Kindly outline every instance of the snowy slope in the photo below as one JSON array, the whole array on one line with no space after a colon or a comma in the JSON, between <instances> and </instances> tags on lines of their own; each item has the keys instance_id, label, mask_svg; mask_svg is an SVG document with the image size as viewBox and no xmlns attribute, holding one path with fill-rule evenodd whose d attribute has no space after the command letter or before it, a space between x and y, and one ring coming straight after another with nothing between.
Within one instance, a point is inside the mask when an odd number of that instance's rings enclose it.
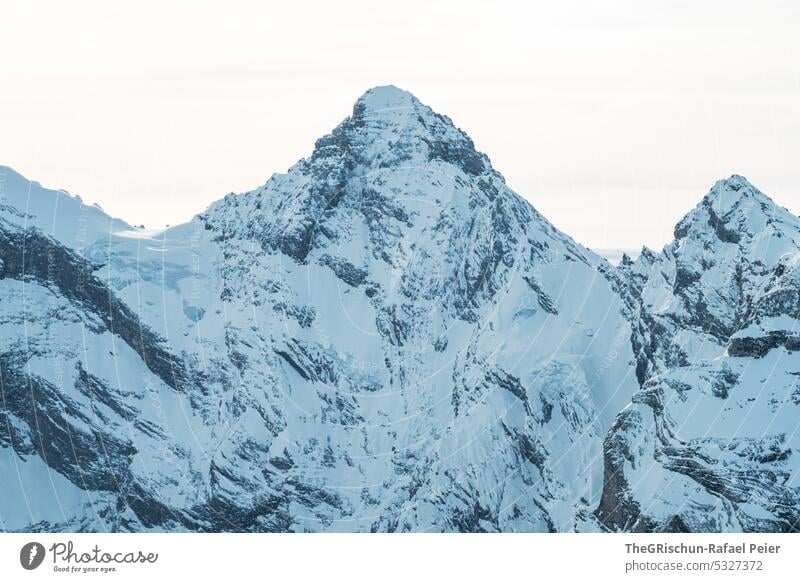
<instances>
[{"instance_id":1,"label":"snowy slope","mask_svg":"<svg viewBox=\"0 0 800 582\"><path fill-rule=\"evenodd\" d=\"M9 167L0 165L0 220L11 226L21 228L34 228L72 249L80 250L116 232L131 230L130 226L121 220L112 218L97 206L84 205L80 198L62 190L54 190L43 188L38 182L30 181Z\"/></svg>"}]
</instances>

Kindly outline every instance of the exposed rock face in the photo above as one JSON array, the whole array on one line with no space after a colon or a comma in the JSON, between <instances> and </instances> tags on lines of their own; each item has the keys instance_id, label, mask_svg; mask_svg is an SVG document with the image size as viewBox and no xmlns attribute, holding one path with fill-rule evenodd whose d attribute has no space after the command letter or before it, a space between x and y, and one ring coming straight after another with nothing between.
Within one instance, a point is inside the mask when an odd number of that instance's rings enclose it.
<instances>
[{"instance_id":1,"label":"exposed rock face","mask_svg":"<svg viewBox=\"0 0 800 582\"><path fill-rule=\"evenodd\" d=\"M615 268L559 231L512 191L464 133L403 90L381 86L362 95L348 118L316 144L313 154L253 192L227 196L184 225L155 234L137 230L62 192L46 190L7 169L0 204L0 488L0 525L5 530L190 531L794 531L797 522L796 429L800 260L798 220L737 176L722 182L675 228L676 240L659 254L648 250Z\"/></svg>"}]
</instances>

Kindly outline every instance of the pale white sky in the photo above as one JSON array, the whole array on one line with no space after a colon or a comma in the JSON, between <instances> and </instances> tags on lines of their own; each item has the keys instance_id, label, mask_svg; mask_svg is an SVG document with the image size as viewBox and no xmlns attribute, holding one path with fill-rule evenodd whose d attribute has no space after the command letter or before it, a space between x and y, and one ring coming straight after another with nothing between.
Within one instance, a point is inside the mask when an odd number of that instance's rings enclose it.
<instances>
[{"instance_id":1,"label":"pale white sky","mask_svg":"<svg viewBox=\"0 0 800 582\"><path fill-rule=\"evenodd\" d=\"M64 188L130 222L154 227L185 221L224 194L252 189L311 152L315 140L347 117L356 98L371 86L391 83L408 90L469 133L515 190L581 243L597 248L660 246L669 241L674 223L698 202L715 180L738 172L795 214L800 208L800 3L787 1L668 1L568 2L366 1L308 2L292 0L278 4L231 2L36 2L4 3L0 28L0 161L47 186Z\"/></svg>"}]
</instances>

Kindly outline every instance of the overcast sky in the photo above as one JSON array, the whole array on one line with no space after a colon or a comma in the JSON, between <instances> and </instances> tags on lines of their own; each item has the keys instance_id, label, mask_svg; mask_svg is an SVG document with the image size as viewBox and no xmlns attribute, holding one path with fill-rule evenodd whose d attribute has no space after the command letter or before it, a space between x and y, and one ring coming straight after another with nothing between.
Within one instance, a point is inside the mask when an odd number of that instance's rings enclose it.
<instances>
[{"instance_id":1,"label":"overcast sky","mask_svg":"<svg viewBox=\"0 0 800 582\"><path fill-rule=\"evenodd\" d=\"M292 0L277 5L233 2L127 2L24 2L4 4L0 34L0 162L49 187L62 187L132 223L153 227L183 222L226 193L250 190L311 152L314 141L348 115L356 98L371 86L392 83L410 91L467 132L514 189L580 243L597 248L660 247L670 240L674 223L698 202L715 180L738 172L795 214L800 207L800 3L771 1L469 2L406 1L311 2Z\"/></svg>"}]
</instances>

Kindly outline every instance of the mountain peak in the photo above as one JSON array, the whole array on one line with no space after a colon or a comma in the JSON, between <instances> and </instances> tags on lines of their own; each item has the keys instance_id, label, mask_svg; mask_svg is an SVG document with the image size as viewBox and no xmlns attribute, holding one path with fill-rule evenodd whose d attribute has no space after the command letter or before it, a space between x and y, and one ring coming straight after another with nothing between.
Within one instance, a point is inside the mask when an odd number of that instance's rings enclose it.
<instances>
[{"instance_id":1,"label":"mountain peak","mask_svg":"<svg viewBox=\"0 0 800 582\"><path fill-rule=\"evenodd\" d=\"M432 162L439 161L455 165L469 175L478 175L492 170L488 158L476 150L473 142L466 134L455 126L450 118L435 112L409 92L391 85L370 88L356 101L351 115L325 136L317 140L309 162L316 165L322 164L328 173L333 165L350 174L357 175L371 170L401 167L422 167Z\"/></svg>"},{"instance_id":2,"label":"mountain peak","mask_svg":"<svg viewBox=\"0 0 800 582\"><path fill-rule=\"evenodd\" d=\"M798 222L797 218L760 191L741 175L733 175L726 179L718 180L697 206L691 211L676 225L674 235L677 240L683 240L690 236L699 237L704 240L707 233L713 233L714 237L726 243L738 243L743 240L752 241L775 229L790 225L796 231Z\"/></svg>"},{"instance_id":3,"label":"mountain peak","mask_svg":"<svg viewBox=\"0 0 800 582\"><path fill-rule=\"evenodd\" d=\"M377 112L384 110L404 109L413 109L415 105L420 103L414 95L409 92L392 85L386 85L384 86L376 86L366 91L357 101L357 106L360 104L365 109L370 111Z\"/></svg>"},{"instance_id":4,"label":"mountain peak","mask_svg":"<svg viewBox=\"0 0 800 582\"><path fill-rule=\"evenodd\" d=\"M755 187L743 176L735 174L726 179L718 180L704 198L703 203L712 205L717 214L724 215L739 207L746 205L751 207L754 202L760 207L774 205L773 201Z\"/></svg>"}]
</instances>

